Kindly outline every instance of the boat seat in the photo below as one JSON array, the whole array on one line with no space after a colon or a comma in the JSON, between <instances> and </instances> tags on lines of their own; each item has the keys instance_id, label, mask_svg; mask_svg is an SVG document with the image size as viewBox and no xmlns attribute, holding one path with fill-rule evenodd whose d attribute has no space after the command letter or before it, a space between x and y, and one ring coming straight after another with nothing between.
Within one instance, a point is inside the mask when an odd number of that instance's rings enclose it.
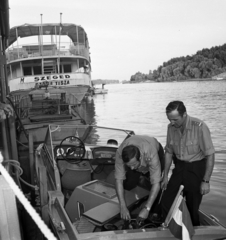
<instances>
[{"instance_id":1,"label":"boat seat","mask_svg":"<svg viewBox=\"0 0 226 240\"><path fill-rule=\"evenodd\" d=\"M62 190L66 197L67 198L69 198L74 189L78 186L88 182L91 181L91 170L88 162L86 160L76 164L74 162L73 164L68 162L64 160L58 160L58 162L57 162L61 177L61 182Z\"/></svg>"}]
</instances>

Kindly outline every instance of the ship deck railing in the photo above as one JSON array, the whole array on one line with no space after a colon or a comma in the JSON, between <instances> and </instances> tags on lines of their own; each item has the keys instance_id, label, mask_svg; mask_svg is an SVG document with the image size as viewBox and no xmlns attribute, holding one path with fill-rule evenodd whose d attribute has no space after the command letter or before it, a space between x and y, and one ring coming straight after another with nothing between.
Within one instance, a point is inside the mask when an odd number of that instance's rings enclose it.
<instances>
[{"instance_id":1,"label":"ship deck railing","mask_svg":"<svg viewBox=\"0 0 226 240\"><path fill-rule=\"evenodd\" d=\"M12 46L6 50L6 54L7 62L23 59L46 57L53 56L58 57L67 56L80 57L84 57L89 60L89 50L84 44L74 45L75 44L62 43L60 48L55 44L48 43L44 43L43 45L32 44L24 45L17 45L16 47Z\"/></svg>"},{"instance_id":2,"label":"ship deck railing","mask_svg":"<svg viewBox=\"0 0 226 240\"><path fill-rule=\"evenodd\" d=\"M17 113L20 118L22 119L37 115L45 115L58 114L58 115L62 114L66 114L71 115L71 108L78 109L81 103L80 102L73 94L67 94L63 99L61 94L57 93L58 94L51 94L51 98L46 98L44 94L41 94L33 96L29 95L30 96L24 96L20 98L19 99L19 95L11 97L12 100L16 108Z\"/></svg>"}]
</instances>

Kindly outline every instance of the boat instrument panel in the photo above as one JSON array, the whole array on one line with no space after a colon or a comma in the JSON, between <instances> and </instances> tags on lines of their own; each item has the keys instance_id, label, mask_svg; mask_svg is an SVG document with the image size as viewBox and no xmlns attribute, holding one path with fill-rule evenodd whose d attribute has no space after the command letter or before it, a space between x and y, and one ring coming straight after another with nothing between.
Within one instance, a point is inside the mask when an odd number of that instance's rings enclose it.
<instances>
[{"instance_id":1,"label":"boat instrument panel","mask_svg":"<svg viewBox=\"0 0 226 240\"><path fill-rule=\"evenodd\" d=\"M111 165L115 164L115 158L117 149L116 147L104 146L96 147L90 148L90 149L92 153L92 158L88 161L93 165L103 165L101 164L107 165ZM62 144L64 145L59 145L55 146L54 151L54 153L55 159L59 160L63 160L63 159L68 161L77 160L82 160L82 159L86 160L88 159L84 159L85 152L85 148L77 146L75 146L67 144Z\"/></svg>"},{"instance_id":2,"label":"boat instrument panel","mask_svg":"<svg viewBox=\"0 0 226 240\"><path fill-rule=\"evenodd\" d=\"M57 145L54 149L54 153L55 159L59 159L57 160L64 159L66 157L68 160L73 159L82 159L82 158L84 155L84 150L80 148L69 145Z\"/></svg>"},{"instance_id":3,"label":"boat instrument panel","mask_svg":"<svg viewBox=\"0 0 226 240\"><path fill-rule=\"evenodd\" d=\"M84 143L83 142L80 138L73 136L67 136L61 141L60 145L55 146L54 149L54 153L55 159L60 160L58 159L63 159L67 161L78 160L82 160L84 157L86 152Z\"/></svg>"}]
</instances>

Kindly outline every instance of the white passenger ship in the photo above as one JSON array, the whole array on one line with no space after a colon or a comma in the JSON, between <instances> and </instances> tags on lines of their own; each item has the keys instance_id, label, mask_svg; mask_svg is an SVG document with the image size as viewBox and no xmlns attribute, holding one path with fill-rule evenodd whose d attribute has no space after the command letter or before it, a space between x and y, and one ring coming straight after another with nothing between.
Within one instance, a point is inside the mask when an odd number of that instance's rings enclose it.
<instances>
[{"instance_id":1,"label":"white passenger ship","mask_svg":"<svg viewBox=\"0 0 226 240\"><path fill-rule=\"evenodd\" d=\"M11 28L9 33L8 46L9 46L6 53L7 57L8 82L10 93L19 101L25 95L27 96L33 89L39 89L44 94L47 89L51 95L52 90L56 88L64 90L68 94L73 95L80 103L91 86L91 62L90 58L88 37L83 27L73 24L57 24L26 24ZM65 38L67 36L67 42L63 42L61 39ZM33 43L34 35L36 40L37 43ZM25 42L21 46L20 41ZM28 37L30 37L28 42Z\"/></svg>"}]
</instances>

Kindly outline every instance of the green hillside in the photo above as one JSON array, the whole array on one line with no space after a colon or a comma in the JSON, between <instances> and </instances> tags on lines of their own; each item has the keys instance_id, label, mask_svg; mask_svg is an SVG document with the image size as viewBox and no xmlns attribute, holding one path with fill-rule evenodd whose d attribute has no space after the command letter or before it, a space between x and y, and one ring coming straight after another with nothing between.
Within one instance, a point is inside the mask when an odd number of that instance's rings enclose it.
<instances>
[{"instance_id":1,"label":"green hillside","mask_svg":"<svg viewBox=\"0 0 226 240\"><path fill-rule=\"evenodd\" d=\"M139 72L131 76L130 81L142 81L146 80L165 81L181 81L191 79L207 79L222 73L226 71L226 44L220 46L213 47L210 49L205 48L199 51L195 54L191 56L173 58L166 62L165 62L155 70L151 71L151 69L148 74L144 74Z\"/></svg>"}]
</instances>

